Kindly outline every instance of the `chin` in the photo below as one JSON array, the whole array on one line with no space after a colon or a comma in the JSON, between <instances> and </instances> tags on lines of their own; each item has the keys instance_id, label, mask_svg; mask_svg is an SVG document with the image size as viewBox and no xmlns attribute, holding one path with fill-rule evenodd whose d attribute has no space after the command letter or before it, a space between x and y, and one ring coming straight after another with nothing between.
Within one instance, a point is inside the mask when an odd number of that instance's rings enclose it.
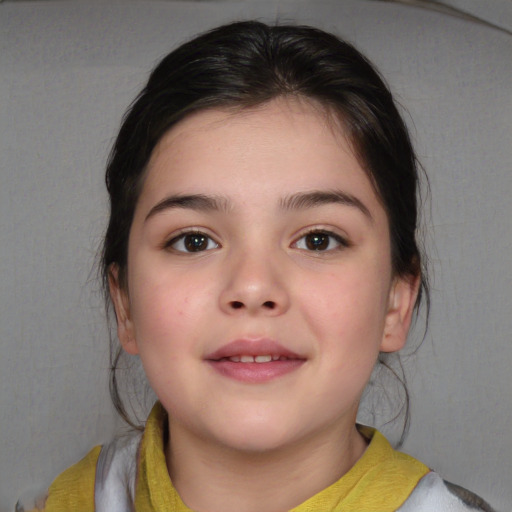
<instances>
[{"instance_id":1,"label":"chin","mask_svg":"<svg viewBox=\"0 0 512 512\"><path fill-rule=\"evenodd\" d=\"M230 424L229 431L224 430L217 438L220 443L227 447L237 451L249 454L261 454L273 452L282 449L297 440L299 436L294 436L290 425L285 426L285 422L265 421L256 421L252 422L246 420Z\"/></svg>"},{"instance_id":2,"label":"chin","mask_svg":"<svg viewBox=\"0 0 512 512\"><path fill-rule=\"evenodd\" d=\"M260 439L250 439L246 438L244 439L229 439L225 444L228 448L241 454L252 455L261 455L270 454L282 450L291 440L275 439L270 438Z\"/></svg>"}]
</instances>

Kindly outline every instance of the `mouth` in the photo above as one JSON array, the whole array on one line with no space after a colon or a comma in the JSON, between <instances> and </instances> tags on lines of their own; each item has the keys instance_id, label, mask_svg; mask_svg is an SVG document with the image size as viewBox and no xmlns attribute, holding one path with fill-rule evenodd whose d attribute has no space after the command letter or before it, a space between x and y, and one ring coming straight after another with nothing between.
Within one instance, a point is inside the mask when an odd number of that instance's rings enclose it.
<instances>
[{"instance_id":1,"label":"mouth","mask_svg":"<svg viewBox=\"0 0 512 512\"><path fill-rule=\"evenodd\" d=\"M264 383L278 378L297 370L306 362L306 358L284 347L273 340L263 339L240 339L227 344L209 355L205 359L215 371L228 378L247 383Z\"/></svg>"},{"instance_id":2,"label":"mouth","mask_svg":"<svg viewBox=\"0 0 512 512\"><path fill-rule=\"evenodd\" d=\"M274 361L282 361L289 360L295 358L290 358L277 354L272 355L258 355L254 356L250 355L239 355L231 356L227 358L223 358L220 360L227 360L236 363L257 363L259 364L264 363L268 363Z\"/></svg>"}]
</instances>

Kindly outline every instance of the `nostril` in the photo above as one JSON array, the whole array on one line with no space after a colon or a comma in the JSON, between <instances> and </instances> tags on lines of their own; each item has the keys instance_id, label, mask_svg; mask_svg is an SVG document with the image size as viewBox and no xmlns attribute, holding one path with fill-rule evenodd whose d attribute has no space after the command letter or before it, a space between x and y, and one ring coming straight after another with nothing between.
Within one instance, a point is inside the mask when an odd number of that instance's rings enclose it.
<instances>
[{"instance_id":1,"label":"nostril","mask_svg":"<svg viewBox=\"0 0 512 512\"><path fill-rule=\"evenodd\" d=\"M229 303L229 307L233 310L237 310L246 308L246 304L244 302L240 301L232 301L230 302ZM272 310L276 309L277 305L277 303L273 301L266 301L262 303L260 307L267 310ZM251 309L251 307L249 304L249 309Z\"/></svg>"}]
</instances>

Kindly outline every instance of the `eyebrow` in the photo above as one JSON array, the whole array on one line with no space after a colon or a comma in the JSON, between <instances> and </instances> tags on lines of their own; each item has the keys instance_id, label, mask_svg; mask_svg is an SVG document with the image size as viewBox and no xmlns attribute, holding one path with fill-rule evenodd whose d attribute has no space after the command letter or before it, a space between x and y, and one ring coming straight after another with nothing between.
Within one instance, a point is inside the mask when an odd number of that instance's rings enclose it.
<instances>
[{"instance_id":1,"label":"eyebrow","mask_svg":"<svg viewBox=\"0 0 512 512\"><path fill-rule=\"evenodd\" d=\"M354 196L345 192L338 190L333 190L329 191L315 191L293 194L280 201L280 208L287 210L297 210L310 208L328 204L339 204L356 208L362 212L369 220L373 222L373 218L369 210L361 200Z\"/></svg>"},{"instance_id":2,"label":"eyebrow","mask_svg":"<svg viewBox=\"0 0 512 512\"><path fill-rule=\"evenodd\" d=\"M306 209L328 204L339 204L357 208L371 221L373 221L370 211L357 197L339 190L332 191L316 191L297 193L280 200L280 208L286 210L297 210ZM145 221L157 214L164 211L177 208L190 209L207 212L216 211L221 211L229 213L231 210L230 202L227 198L220 196L210 196L202 194L197 194L183 195L179 194L169 196L165 198L152 207L146 216Z\"/></svg>"},{"instance_id":3,"label":"eyebrow","mask_svg":"<svg viewBox=\"0 0 512 512\"><path fill-rule=\"evenodd\" d=\"M178 208L198 210L199 211L221 211L228 212L230 209L228 200L226 198L214 196L209 196L201 194L193 194L189 195L172 195L167 197L152 207L148 214L146 216L145 221L157 214L166 210Z\"/></svg>"}]
</instances>

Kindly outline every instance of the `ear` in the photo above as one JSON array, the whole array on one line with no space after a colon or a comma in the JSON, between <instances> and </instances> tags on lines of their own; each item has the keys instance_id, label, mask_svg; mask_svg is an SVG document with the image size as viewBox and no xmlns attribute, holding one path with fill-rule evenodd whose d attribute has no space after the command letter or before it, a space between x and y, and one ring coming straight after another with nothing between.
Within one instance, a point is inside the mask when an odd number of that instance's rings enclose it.
<instances>
[{"instance_id":1,"label":"ear","mask_svg":"<svg viewBox=\"0 0 512 512\"><path fill-rule=\"evenodd\" d=\"M138 353L138 349L135 337L134 326L131 317L129 297L126 287L121 285L119 277L119 269L117 265L113 264L109 270L109 289L111 299L114 305L117 323L117 334L122 347L128 353L133 355Z\"/></svg>"},{"instance_id":2,"label":"ear","mask_svg":"<svg viewBox=\"0 0 512 512\"><path fill-rule=\"evenodd\" d=\"M396 277L391 287L388 304L388 311L386 315L383 337L380 348L380 352L396 352L403 348L406 342L409 329L411 324L415 303L417 298L421 280L419 275L414 276L408 275L401 277Z\"/></svg>"}]
</instances>

